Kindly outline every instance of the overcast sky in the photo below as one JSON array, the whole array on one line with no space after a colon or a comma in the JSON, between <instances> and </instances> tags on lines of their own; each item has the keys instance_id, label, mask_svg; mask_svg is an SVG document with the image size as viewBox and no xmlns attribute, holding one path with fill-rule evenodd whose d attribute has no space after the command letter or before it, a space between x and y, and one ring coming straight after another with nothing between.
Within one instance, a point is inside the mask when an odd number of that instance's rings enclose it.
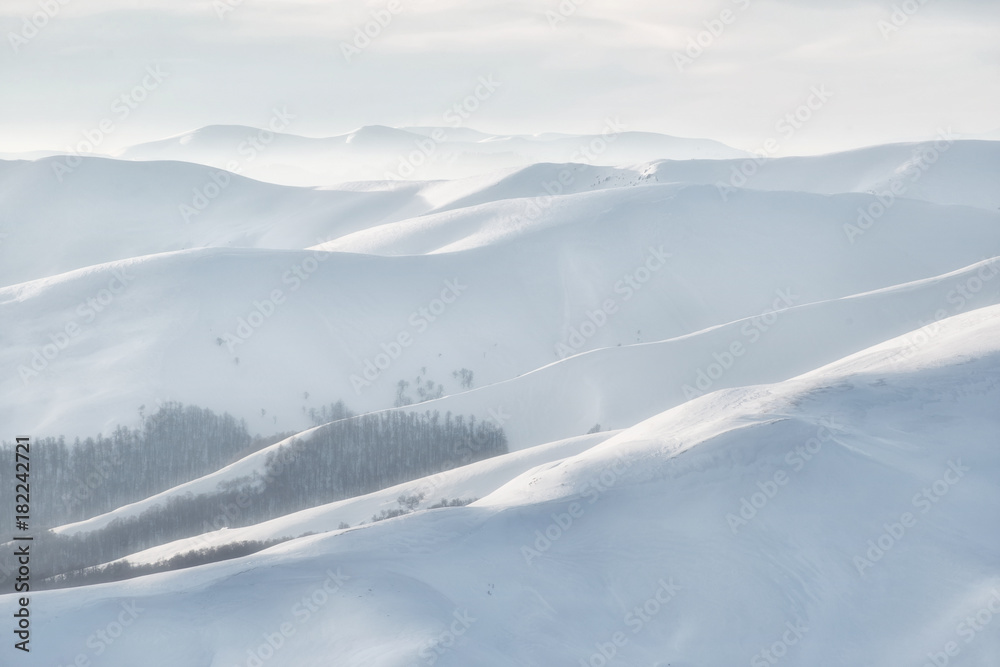
<instances>
[{"instance_id":1,"label":"overcast sky","mask_svg":"<svg viewBox=\"0 0 1000 667\"><path fill-rule=\"evenodd\" d=\"M675 2L660 0L499 1L491 0L119 0L1 0L0 5L0 151L67 148L107 117L116 123L102 150L223 123L263 126L278 106L297 116L289 132L314 136L340 134L364 125L443 125L447 109L475 91L480 77L491 77L501 84L464 123L470 127L496 133L597 132L614 116L632 129L711 138L751 151L776 138L782 154L811 153L934 135L940 126L968 136L1000 128L1000 0L730 0ZM119 98L145 81L149 89L124 119ZM807 120L791 134L777 123L809 100L815 108L798 114ZM357 49L354 35L380 11L386 26L368 26L377 36ZM159 84L147 74L150 67L167 75ZM35 32L24 24L33 17L45 26ZM704 49L684 52L699 35ZM824 91L825 102L810 94L811 89Z\"/></svg>"}]
</instances>

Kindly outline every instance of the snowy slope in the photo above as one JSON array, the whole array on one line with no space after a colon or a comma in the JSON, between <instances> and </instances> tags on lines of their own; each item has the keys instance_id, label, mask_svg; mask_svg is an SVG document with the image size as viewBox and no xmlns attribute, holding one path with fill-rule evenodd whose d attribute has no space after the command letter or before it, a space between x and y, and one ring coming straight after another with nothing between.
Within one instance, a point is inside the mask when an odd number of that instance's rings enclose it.
<instances>
[{"instance_id":1,"label":"snowy slope","mask_svg":"<svg viewBox=\"0 0 1000 667\"><path fill-rule=\"evenodd\" d=\"M582 193L557 198L546 214L510 230L494 218L446 213L414 220L401 239L374 237L382 252L399 252L402 243L423 252L460 245L464 251L397 257L287 250L207 249L161 254L98 266L0 289L0 321L19 324L0 329L0 363L13 371L0 378L0 421L9 423L16 414L24 429L42 434L91 433L135 420L139 406L177 399L243 417L260 433L306 428L304 411L342 398L357 411L391 407L397 382L423 375L452 393L460 389L451 372L465 367L475 372L476 387L499 382L552 363L569 352L673 338L762 313L784 298L800 306L941 275L1000 254L996 213L901 200L875 226L852 244L842 229L863 196L749 192L722 203L712 188L660 185ZM611 300L606 323L576 347L573 335ZM899 322L915 326L914 317L931 317L936 306ZM576 430L546 440L579 434Z\"/></svg>"},{"instance_id":2,"label":"snowy slope","mask_svg":"<svg viewBox=\"0 0 1000 667\"><path fill-rule=\"evenodd\" d=\"M131 162L85 157L70 172L62 172L68 158L61 157L34 161L0 162L0 281L0 285L9 285L110 261L163 252L202 247L232 247L300 249L378 224L419 216L432 211L509 198L533 197L541 193L546 173L535 167L443 182L354 182L330 188L300 188L264 183L199 165L176 162ZM640 182L633 170L563 164L560 169L572 168L574 176L573 192ZM24 248L46 247L46 253L25 253Z\"/></svg>"},{"instance_id":3,"label":"snowy slope","mask_svg":"<svg viewBox=\"0 0 1000 667\"><path fill-rule=\"evenodd\" d=\"M731 188L802 191L823 194L854 192L881 196L884 203L902 197L944 204L968 205L995 211L1000 209L1000 192L995 186L1000 176L1000 141L960 140L950 136L934 141L883 145L824 155L750 160L658 162L650 171L657 181L713 184L724 194L731 194Z\"/></svg>"},{"instance_id":4,"label":"snowy slope","mask_svg":"<svg viewBox=\"0 0 1000 667\"><path fill-rule=\"evenodd\" d=\"M900 199L874 217L864 218L875 199L868 195L848 194L824 197L794 192L763 193L747 190L736 191L723 201L713 187L676 184L647 184L640 187L605 189L552 197L545 195L526 198L515 197L373 226L315 246L320 249L388 255L451 252L487 245L563 225L607 224L622 215L627 206L634 217L643 216L647 227L669 222L661 218L677 218L689 225L743 225L769 215L782 220L766 232L788 236L809 234L808 223L823 229L818 234L836 230L826 241L837 247L847 245L862 248L887 228L910 224L912 233L922 235L949 220L981 220L985 229L998 230L998 212L960 206L932 206L918 200ZM784 238L777 239L773 249L779 251L787 248ZM713 239L720 246L729 242L727 238ZM803 222L823 218L825 225ZM712 230L734 234L730 229L716 227ZM762 242L761 252L773 251Z\"/></svg>"},{"instance_id":5,"label":"snowy slope","mask_svg":"<svg viewBox=\"0 0 1000 667\"><path fill-rule=\"evenodd\" d=\"M642 178L635 170L581 165L541 165L448 181L426 182L351 182L328 188L303 188L273 185L204 166L177 162L126 162L88 156L65 172L68 157L32 161L0 162L0 285L15 284L105 262L155 253L202 247L231 247L302 249L359 230L432 212L511 198L530 198L545 194L544 184L569 169L573 180L563 188L569 193L641 184ZM46 247L46 253L25 253L24 248Z\"/></svg>"},{"instance_id":6,"label":"snowy slope","mask_svg":"<svg viewBox=\"0 0 1000 667\"><path fill-rule=\"evenodd\" d=\"M449 181L427 182L389 181L341 184L328 189L286 187L263 183L203 166L173 162L127 162L88 157L78 158L79 164L66 157L0 163L0 285L10 285L104 262L160 252L203 247L236 247L298 249L336 240L340 247L379 248L372 236L412 234L412 228L427 225L419 216L438 211L452 211L433 224L531 227L547 217L553 193L566 194L619 189L662 182L712 185L720 201L737 195L719 184L735 183L749 189L800 191L821 194L872 193L848 213L844 224L857 225L863 209L877 211L895 181L899 197L982 208L996 212L1000 207L995 181L1000 177L1000 142L958 141L934 156L934 144L899 144L821 156L767 160L759 166L753 159L664 161L621 168L570 164L534 164ZM733 176L741 169L753 171L744 181ZM46 253L25 253L24 248L47 247ZM457 249L475 241L469 238L445 249ZM879 227L883 217L876 215L871 224ZM385 227L415 217L410 224ZM460 239L474 235L458 232Z\"/></svg>"},{"instance_id":7,"label":"snowy slope","mask_svg":"<svg viewBox=\"0 0 1000 667\"><path fill-rule=\"evenodd\" d=\"M265 184L198 165L165 162L133 163L97 158L84 158L70 174L55 171L65 158L50 158L32 162L0 162L0 227L7 235L0 247L0 284L9 285L110 261L167 251L210 246L227 247L301 248L364 227L380 219L390 221L425 211L409 209L415 197L412 186L370 193L358 189L325 191ZM47 248L46 252L24 252L28 249Z\"/></svg>"},{"instance_id":8,"label":"snowy slope","mask_svg":"<svg viewBox=\"0 0 1000 667\"><path fill-rule=\"evenodd\" d=\"M478 178L450 183L350 183L332 189L298 188L264 183L200 165L172 162L134 163L87 156L68 172L63 172L68 158L59 157L32 161L0 162L0 266L0 284L9 285L110 261L163 252L202 247L232 247L300 249L376 224L417 216L474 193L483 186ZM46 253L24 252L26 248L43 248Z\"/></svg>"},{"instance_id":9,"label":"snowy slope","mask_svg":"<svg viewBox=\"0 0 1000 667\"><path fill-rule=\"evenodd\" d=\"M1000 650L995 635L960 625L1000 593L995 532L1000 334L1000 143L981 141L886 145L831 155L757 162L717 144L622 133L595 159L579 160L580 135L499 137L456 128L411 179L474 173L458 180L375 181L440 128L368 128L327 140L280 134L252 159L229 165L227 157L254 128L219 126L133 149L124 160L85 158L68 174L63 157L0 163L0 421L8 432L82 436L137 423L138 410L174 400L235 414L254 432L311 434L307 411L340 399L357 412L391 409L399 380L440 383L444 398L396 409L472 415L502 426L513 450L508 455L240 529L220 530L135 553L128 560L144 564L200 547L318 532L248 558L115 584L33 596L35 623L38 664L153 665L505 665L924 664L955 641L965 665L986 665ZM59 531L78 535L187 493L204 493L260 469L279 443L215 472ZM419 491L426 496L414 515L365 525L372 515ZM181 212L214 183L219 190L190 221ZM469 507L421 511L442 498L481 498ZM335 183L348 169L352 182L316 189L275 183ZM472 369L475 389L466 390L451 373ZM101 636L133 616L126 632L107 642Z\"/></svg>"},{"instance_id":10,"label":"snowy slope","mask_svg":"<svg viewBox=\"0 0 1000 667\"><path fill-rule=\"evenodd\" d=\"M478 499L488 495L510 480L528 471L582 452L614 436L618 431L607 431L540 445L442 472L432 476L403 483L372 493L311 508L258 524L240 528L226 528L151 548L123 559L135 564L151 563L186 551L246 540L263 540L336 530L342 522L354 526L368 522L381 511L399 508L397 500L400 496L425 495L416 509L425 509L444 499ZM102 527L115 518L138 514L152 503L141 502L121 508L116 512L54 529L59 534L73 535ZM150 501L161 502L170 495L215 491L215 485L197 483L178 488L173 493L156 496Z\"/></svg>"},{"instance_id":11,"label":"snowy slope","mask_svg":"<svg viewBox=\"0 0 1000 667\"><path fill-rule=\"evenodd\" d=\"M297 665L543 665L602 664L600 654L612 655L609 665L775 664L774 656L788 664L918 665L942 651L958 649L965 665L989 665L1000 644L988 621L971 625L965 619L998 602L1000 583L995 559L1000 543L994 524L1000 498L997 486L1000 382L1000 307L989 307L947 319L930 339L913 352L911 337L898 338L781 384L718 391L663 413L557 464L522 475L472 506L420 513L354 530L299 539L247 558L127 582L37 594L36 632L61 640L39 644L36 658L46 664L69 664L79 653L107 665ZM96 634L120 617L130 624L111 644L98 642Z\"/></svg>"},{"instance_id":12,"label":"snowy slope","mask_svg":"<svg viewBox=\"0 0 1000 667\"><path fill-rule=\"evenodd\" d=\"M585 432L596 423L606 428L623 428L690 399L718 389L783 380L919 327L910 337L912 349L899 357L901 362L927 338L937 335L942 319L1000 301L1000 259L994 259L942 276L851 297L767 311L755 316L666 341L607 348L567 358L517 378L403 409L470 415L503 427L513 450L534 451L539 444ZM189 494L214 493L222 483L265 472L265 459L293 439L309 439L316 429L311 429L246 457L222 469L137 502L57 530L71 534L102 528L115 519L135 516L155 505ZM400 492L384 494L372 494L360 506L370 513L372 499L395 501ZM555 406L546 398L560 396ZM970 289L978 284L983 286L973 294ZM262 533L269 538L285 535Z\"/></svg>"}]
</instances>

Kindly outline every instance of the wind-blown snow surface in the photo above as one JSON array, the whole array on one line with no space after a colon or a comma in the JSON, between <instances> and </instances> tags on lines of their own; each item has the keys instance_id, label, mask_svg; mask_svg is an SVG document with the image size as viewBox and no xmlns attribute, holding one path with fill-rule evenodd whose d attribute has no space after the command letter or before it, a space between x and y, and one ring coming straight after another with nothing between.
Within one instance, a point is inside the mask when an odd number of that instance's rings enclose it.
<instances>
[{"instance_id":1,"label":"wind-blown snow surface","mask_svg":"<svg viewBox=\"0 0 1000 667\"><path fill-rule=\"evenodd\" d=\"M341 183L325 188L285 187L251 180L222 170L181 162L126 162L90 157L50 157L33 161L0 161L0 287L105 262L167 251L206 247L297 249L332 241L331 247L384 254L410 253L415 231L433 225L441 230L482 226L482 230L452 232L452 243L440 243L431 250L454 250L483 241L484 234L496 235L531 226L550 218L551 193L575 194L604 190L619 191L639 185L663 183L703 184L714 187L720 200L735 196L733 185L749 189L808 192L818 194L858 193L867 195L843 222L855 225L868 208L876 213L868 225L881 226L883 201L892 209L898 198L976 207L995 212L1000 208L1000 142L956 141L937 148L935 143L889 145L822 156L765 160L701 160L659 161L627 167L603 167L580 164L538 164L449 181L427 182L382 181ZM448 211L425 222L420 216ZM45 254L22 251L45 246ZM396 238L411 243L387 243Z\"/></svg>"},{"instance_id":2,"label":"wind-blown snow surface","mask_svg":"<svg viewBox=\"0 0 1000 667\"><path fill-rule=\"evenodd\" d=\"M626 426L712 390L787 378L922 325L925 313L934 312L937 319L988 303L1000 303L1000 281L990 282L1000 271L1000 260L990 260L944 276L847 298L789 307L773 313L773 320L757 316L666 341L605 349L567 359L511 380L404 409L419 411L430 409L457 414L470 414L503 426L513 449L534 452L541 443L581 432L596 423ZM306 440L315 432L315 428L278 443L205 476L112 511L56 530L70 534L100 529L115 519L133 516L173 498L215 492L221 484L256 473L265 474L265 459L292 440ZM363 519L376 512L371 502L394 502L399 495L412 495L420 485L404 484L390 491L373 494L360 504ZM964 287L982 276L990 277L972 302L954 302ZM939 325L933 320L909 336L911 354L927 337L935 335ZM359 519L355 514L342 514L338 503L324 529L344 521L353 524ZM262 538L258 531L230 530L223 542ZM738 342L744 351L736 357L729 350ZM427 497L427 505L436 502L441 496ZM489 470L491 461L475 464ZM263 537L282 537L276 534L264 531ZM320 529L314 526L292 534ZM151 551L161 557L164 551L155 549ZM555 405L548 398L559 395ZM206 543L202 537L191 542Z\"/></svg>"},{"instance_id":3,"label":"wind-blown snow surface","mask_svg":"<svg viewBox=\"0 0 1000 667\"><path fill-rule=\"evenodd\" d=\"M852 664L892 667L929 662L928 655L959 651L962 664L987 666L1000 651L995 614L1000 594L997 530L1000 414L1000 307L993 306L945 319L917 345L906 335L782 383L715 392L653 417L582 452L520 476L471 506L422 512L356 529L294 540L251 557L119 583L34 595L36 634L60 640L40 642L32 658L46 665L69 665L79 654L108 667L273 665L476 666L605 664L599 655L614 653L609 665ZM109 644L98 635L121 618L131 625Z\"/></svg>"},{"instance_id":4,"label":"wind-blown snow surface","mask_svg":"<svg viewBox=\"0 0 1000 667\"><path fill-rule=\"evenodd\" d=\"M0 365L12 371L0 377L0 420L43 433L93 433L135 420L139 406L173 399L233 413L259 432L300 430L310 425L304 411L342 398L356 412L391 406L397 382L421 376L444 386L447 393L462 391L451 373L465 367L474 371L477 388L508 380L584 351L610 347L629 357L628 345L676 338L792 306L829 301L939 276L1000 255L1000 215L980 209L901 199L858 238L844 234L869 196L743 191L722 202L714 187L661 184L580 192L551 199L541 215L528 216L533 199L509 200L416 218L387 235L375 229L334 243L341 252L231 248L197 249L139 257L0 288L0 321L19 324L0 331ZM962 283L908 302L905 316L868 313L860 338L812 326L809 349L817 355L790 369L797 373L934 319L937 310L993 304L997 285L988 266L976 289L954 302ZM513 440L518 447L580 434L601 418L601 405L614 395L596 391L591 402L574 406L594 415L582 429ZM700 349L700 362L658 382L680 389L732 341L713 340ZM622 428L649 414L610 415L605 427ZM599 388L615 382L613 366L583 382ZM786 376L770 376L742 376L740 382L772 381ZM480 417L505 403L476 405ZM851 314L836 325L854 327ZM566 385L536 386L545 393ZM564 430L570 424L546 420Z\"/></svg>"},{"instance_id":5,"label":"wind-blown snow surface","mask_svg":"<svg viewBox=\"0 0 1000 667\"><path fill-rule=\"evenodd\" d=\"M225 145L246 128L213 128L137 151L134 162L85 157L68 173L64 157L0 163L0 423L34 435L85 436L138 422L138 412L172 399L245 418L251 431L312 437L307 411L341 399L356 412L396 409L472 415L503 427L512 451L507 455L239 529L213 531L126 556L143 564L196 548L320 532L236 561L106 585L33 596L37 664L152 665L524 665L923 664L954 641L964 664L984 665L1000 651L991 626L960 625L1000 594L996 532L1000 293L1000 143L975 141L888 145L824 156L763 161L714 153L676 161L663 145L646 155L641 136L620 135L618 167L568 164L575 137L496 138L462 130L452 140L484 149L480 164L458 149L455 169L510 168L451 181L371 181L312 188L255 181L200 164L141 160L175 157L218 166ZM321 152L386 156L435 129L365 128L349 137L326 140L281 136L247 175L275 178L286 158L323 171ZM57 530L77 535L187 493L212 493L221 483L252 473L287 440L162 493ZM391 409L399 380L439 382L443 398ZM427 497L410 517L358 526L399 497L421 492ZM421 511L442 498L481 498L469 507ZM471 391L451 374L462 368L475 372ZM104 641L120 618L131 622L126 633Z\"/></svg>"}]
</instances>

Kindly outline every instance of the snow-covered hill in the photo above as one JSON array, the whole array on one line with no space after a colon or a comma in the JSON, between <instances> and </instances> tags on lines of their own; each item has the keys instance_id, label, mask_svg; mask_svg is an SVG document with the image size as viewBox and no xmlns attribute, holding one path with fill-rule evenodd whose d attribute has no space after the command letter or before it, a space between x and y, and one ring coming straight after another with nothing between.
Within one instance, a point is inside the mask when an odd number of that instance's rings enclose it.
<instances>
[{"instance_id":1,"label":"snow-covered hill","mask_svg":"<svg viewBox=\"0 0 1000 667\"><path fill-rule=\"evenodd\" d=\"M620 429L715 390L786 379L907 332L912 345L900 355L900 362L939 332L943 318L1000 302L1000 259L992 259L940 277L844 298L784 308L664 341L605 348L567 358L517 378L410 407L399 409L471 415L503 427L513 450L535 451L540 444L582 433L595 424ZM121 508L59 529L69 534L101 529L115 519L135 516L156 505L163 506L169 499L217 492L221 485L255 474L265 475L265 460L292 440L310 439L315 431L309 430L250 455L218 471ZM358 505L371 516L373 502L393 501L405 490L416 486L408 483L395 490L373 494ZM227 539L261 539L258 532L231 531ZM352 524L358 519L354 514L341 514L341 502L332 516ZM495 462L487 461L476 465L488 471ZM561 398L555 406L545 398L555 395ZM969 290L979 282L984 286L973 295ZM284 534L264 534L270 539Z\"/></svg>"},{"instance_id":2,"label":"snow-covered hill","mask_svg":"<svg viewBox=\"0 0 1000 667\"><path fill-rule=\"evenodd\" d=\"M890 207L901 197L938 203L974 206L993 211L1000 209L1000 192L994 185L1000 177L1000 141L961 140L944 132L937 141L884 145L818 156L747 160L658 162L649 174L658 181L713 184L724 197L731 195L734 188L801 191L828 194L855 192L872 194L872 201ZM877 206L868 215L880 216Z\"/></svg>"},{"instance_id":3,"label":"snow-covered hill","mask_svg":"<svg viewBox=\"0 0 1000 667\"><path fill-rule=\"evenodd\" d=\"M343 183L326 188L296 188L253 181L227 171L179 162L127 162L89 157L52 157L31 161L0 162L0 285L9 285L109 261L190 248L217 247L300 249L331 241L328 247L393 254L424 251L408 242L384 251L387 241L405 238L430 225L458 229L431 249L454 250L474 244L484 234L509 234L520 229L537 229L541 221L559 218L550 214L553 196L615 190L611 198L627 196L622 190L636 186L667 183L711 185L721 204L740 194L733 187L821 194L855 193L868 195L844 216L845 238L857 239L880 225L901 198L981 208L997 213L1000 199L994 184L1000 176L1000 142L950 141L892 145L821 156L767 160L658 160L621 168L562 163L533 164L449 181L380 181ZM46 247L46 253L26 253L25 248ZM360 172L354 172L349 180L358 181ZM426 222L422 216L440 213Z\"/></svg>"},{"instance_id":4,"label":"snow-covered hill","mask_svg":"<svg viewBox=\"0 0 1000 667\"><path fill-rule=\"evenodd\" d=\"M371 666L561 664L653 665L756 664L920 664L946 652L971 665L987 665L1000 648L990 623L1000 599L995 516L999 504L997 447L985 434L1000 433L1000 307L988 307L948 318L916 348L911 333L782 383L715 392L673 408L555 463L527 472L470 506L422 512L364 527L298 539L247 558L120 583L37 594L36 632L61 640L40 644L34 657L48 664L68 664L79 654L111 667L136 665L367 665ZM129 626L105 641L114 622Z\"/></svg>"},{"instance_id":5,"label":"snow-covered hill","mask_svg":"<svg viewBox=\"0 0 1000 667\"><path fill-rule=\"evenodd\" d=\"M990 518L998 507L996 439L1000 317L999 143L980 141L898 144L829 155L761 161L660 137L620 134L606 156L582 165L571 149L580 136L495 137L462 129L440 144L432 169L474 174L451 180L359 180L380 158L435 135L437 128L364 128L344 138L312 139L282 134L247 164L222 163L225 147L251 129L216 127L135 149L130 160L55 157L0 163L0 422L8 432L85 437L131 425L173 400L245 419L251 433L294 435L214 470L214 462L160 493L56 529L82 538L114 522L265 473L268 455L342 425L316 427L310 413L341 399L355 412L406 411L470 416L504 429L511 453L241 528L189 530L143 538L123 560L144 565L197 549L318 533L233 561L122 582L37 594L36 632L61 638L37 647L38 664L167 665L493 665L918 664L955 643L969 664L983 664L999 648L986 632L959 625L1000 590ZM356 160L351 182L315 188L283 185L339 174L345 160ZM411 515L372 523L371 518L422 492ZM480 499L467 507L427 509L442 499Z\"/></svg>"},{"instance_id":6,"label":"snow-covered hill","mask_svg":"<svg viewBox=\"0 0 1000 667\"><path fill-rule=\"evenodd\" d=\"M340 399L360 412L392 406L398 381L431 380L449 394L462 390L452 373L466 367L474 372L476 388L508 380L584 350L671 339L788 307L832 300L937 276L1000 255L999 215L977 209L901 200L859 238L844 233L864 196L745 191L723 203L710 186L651 185L561 196L538 217L503 218L533 203L523 199L443 213L349 236L334 245L354 253L438 253L388 257L300 250L208 249L174 252L109 263L0 289L0 319L20 325L1 330L0 362L13 371L0 378L0 421L17 417L25 428L40 433L93 433L136 420L139 406L176 399L244 417L261 433L305 429L307 410ZM899 318L875 318L871 330L891 335L932 318L939 306L947 309L950 286ZM841 335L819 333L811 342L819 363L855 349L840 347ZM990 302L994 287L987 280L973 294ZM545 434L548 441L580 433ZM710 364L710 347L700 356ZM103 382L91 382L98 368Z\"/></svg>"},{"instance_id":7,"label":"snow-covered hill","mask_svg":"<svg viewBox=\"0 0 1000 667\"><path fill-rule=\"evenodd\" d=\"M0 65L0 612L1 667L1000 667L1000 129L996 129L999 1L715 2L194 0L5 0L0 15L12 53Z\"/></svg>"},{"instance_id":8,"label":"snow-covered hill","mask_svg":"<svg viewBox=\"0 0 1000 667\"><path fill-rule=\"evenodd\" d=\"M430 507L442 500L482 498L522 473L579 453L615 435L618 431L606 431L544 444L445 471L429 477L417 479L364 495L308 509L255 525L239 528L225 528L158 546L122 559L136 564L151 563L186 551L246 540L263 540L336 530L343 522L353 526L368 522L383 509L398 509L398 497L424 496L415 506L419 509ZM66 535L76 535L102 528L115 519L139 515L144 510L178 496L216 492L220 481L253 472L260 457L249 458L222 470L218 474L185 484L153 497L118 509L114 512L57 528L55 532Z\"/></svg>"},{"instance_id":9,"label":"snow-covered hill","mask_svg":"<svg viewBox=\"0 0 1000 667\"><path fill-rule=\"evenodd\" d=\"M259 182L226 171L182 162L128 162L91 157L77 158L55 157L32 161L0 162L0 285L10 285L110 261L191 248L222 247L301 249L373 226L476 203L515 198L532 198L544 193L545 179L564 169L572 169L573 179L565 191L581 192L642 182L634 170L582 165L548 165L441 182L351 182L328 188L299 188ZM25 253L22 249L44 247L45 253Z\"/></svg>"},{"instance_id":10,"label":"snow-covered hill","mask_svg":"<svg viewBox=\"0 0 1000 667\"><path fill-rule=\"evenodd\" d=\"M272 185L208 167L178 162L133 163L92 157L82 158L67 172L67 157L55 157L34 161L0 162L0 230L5 234L0 245L0 284L10 285L110 261L191 248L214 247L283 248L299 249L375 224L419 215L433 209L430 184L399 183L370 186L360 183L329 190ZM45 252L25 251L44 247Z\"/></svg>"}]
</instances>

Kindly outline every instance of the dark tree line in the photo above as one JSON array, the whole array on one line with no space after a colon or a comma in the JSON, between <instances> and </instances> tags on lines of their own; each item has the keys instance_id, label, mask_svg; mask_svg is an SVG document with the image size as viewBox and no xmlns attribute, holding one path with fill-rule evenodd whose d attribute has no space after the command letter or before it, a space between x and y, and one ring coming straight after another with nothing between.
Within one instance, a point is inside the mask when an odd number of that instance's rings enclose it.
<instances>
[{"instance_id":1,"label":"dark tree line","mask_svg":"<svg viewBox=\"0 0 1000 667\"><path fill-rule=\"evenodd\" d=\"M446 414L442 420L440 412L408 413L394 411L367 415L328 424L308 440L299 442L281 456L269 455L264 476L283 512L292 511L359 495L508 452L507 441L503 430L490 423Z\"/></svg>"},{"instance_id":2,"label":"dark tree line","mask_svg":"<svg viewBox=\"0 0 1000 667\"><path fill-rule=\"evenodd\" d=\"M247 432L245 424L226 414L219 416L209 410L167 402L154 414L144 419L141 429L116 428L109 437L99 435L68 445L64 437L38 439L33 442L30 453L31 515L33 528L46 528L86 519L147 497L212 472L270 443L267 439L254 441ZM13 507L14 486L4 483L0 488L0 507ZM0 534L10 534L13 517L6 512L0 514ZM0 447L0 454L5 462L13 460L13 443L3 443Z\"/></svg>"},{"instance_id":3,"label":"dark tree line","mask_svg":"<svg viewBox=\"0 0 1000 667\"><path fill-rule=\"evenodd\" d=\"M374 491L508 452L504 431L492 424L428 411L422 414L384 413L342 418L317 430L308 440L294 440L267 456L262 474L229 481L210 494L175 496L134 516L116 519L102 529L69 536L51 533L39 534L33 567L39 578L51 578L53 583L77 581L95 582L106 576L126 576L121 564L97 573L86 570L154 546L224 528L251 525L306 508ZM129 498L137 486L124 471L106 479L103 499ZM46 455L44 467L66 475L65 464L49 463ZM250 439L230 438L228 447L247 447ZM197 440L203 448L212 443L189 429L186 436ZM128 442L125 430L119 428L120 439L109 442ZM117 449L118 455L133 456L128 447ZM167 465L177 466L177 456L169 456ZM47 453L64 451L62 442ZM201 457L202 465L209 465L212 457ZM114 485L126 486L126 491L114 491ZM68 448L66 456L73 461L73 448ZM163 483L170 477L149 477ZM76 572L71 578L58 577Z\"/></svg>"},{"instance_id":4,"label":"dark tree line","mask_svg":"<svg viewBox=\"0 0 1000 667\"><path fill-rule=\"evenodd\" d=\"M424 494L406 496L400 496L397 500L398 508L384 509L379 513L372 516L370 520L372 523L412 513L419 504L424 498ZM475 498L465 498L467 499L456 498L449 500L443 497L439 502L429 506L427 509L436 509L450 507L458 507L467 505L475 501ZM341 528L349 528L350 526L342 523Z\"/></svg>"},{"instance_id":5,"label":"dark tree line","mask_svg":"<svg viewBox=\"0 0 1000 667\"><path fill-rule=\"evenodd\" d=\"M315 427L331 422L356 416L348 409L342 401L322 406L319 411L312 407L307 413Z\"/></svg>"},{"instance_id":6,"label":"dark tree line","mask_svg":"<svg viewBox=\"0 0 1000 667\"><path fill-rule=\"evenodd\" d=\"M133 564L123 561L77 570L45 579L33 587L37 590L74 587L122 580L160 572L177 570L215 562L237 558L252 554L292 539L288 536L264 541L244 541L189 551L155 563L141 564Z\"/></svg>"}]
</instances>

